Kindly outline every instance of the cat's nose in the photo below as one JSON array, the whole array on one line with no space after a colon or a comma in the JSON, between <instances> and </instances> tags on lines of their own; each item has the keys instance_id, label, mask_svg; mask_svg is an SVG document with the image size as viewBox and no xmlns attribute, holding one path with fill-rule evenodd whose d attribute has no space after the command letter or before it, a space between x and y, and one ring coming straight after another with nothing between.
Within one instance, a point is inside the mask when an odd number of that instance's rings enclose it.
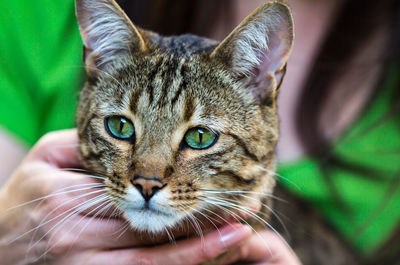
<instances>
[{"instance_id":1,"label":"cat's nose","mask_svg":"<svg viewBox=\"0 0 400 265\"><path fill-rule=\"evenodd\" d=\"M146 201L148 202L152 197L155 194L164 187L167 185L163 183L161 179L155 177L151 178L144 177L139 175L135 175L131 180L131 182L137 189L141 194L145 200Z\"/></svg>"}]
</instances>

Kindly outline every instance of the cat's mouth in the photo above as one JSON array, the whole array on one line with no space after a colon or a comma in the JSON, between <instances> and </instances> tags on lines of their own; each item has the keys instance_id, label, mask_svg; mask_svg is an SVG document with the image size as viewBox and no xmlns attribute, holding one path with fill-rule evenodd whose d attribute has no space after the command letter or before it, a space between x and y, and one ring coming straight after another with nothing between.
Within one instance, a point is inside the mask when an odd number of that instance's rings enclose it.
<instances>
[{"instance_id":1,"label":"cat's mouth","mask_svg":"<svg viewBox=\"0 0 400 265\"><path fill-rule=\"evenodd\" d=\"M151 198L152 199L147 201L134 189L128 189L127 195L125 196L124 201L120 201L119 205L123 210L126 220L131 224L132 228L143 231L157 233L164 231L166 228L175 226L180 220L184 218L184 215L177 213L172 207L168 207L168 196L161 192Z\"/></svg>"},{"instance_id":2,"label":"cat's mouth","mask_svg":"<svg viewBox=\"0 0 400 265\"><path fill-rule=\"evenodd\" d=\"M126 219L135 230L144 231L154 233L159 233L166 230L167 228L174 227L183 217L179 216L179 215L166 212L155 209L149 208L139 208L131 207L124 210L124 215Z\"/></svg>"},{"instance_id":3,"label":"cat's mouth","mask_svg":"<svg viewBox=\"0 0 400 265\"><path fill-rule=\"evenodd\" d=\"M152 206L148 203L146 203L145 206L141 207L128 207L127 206L126 211L135 211L141 214L147 214L162 215L168 217L168 216L171 217L172 215L172 213L166 212L156 208Z\"/></svg>"}]
</instances>

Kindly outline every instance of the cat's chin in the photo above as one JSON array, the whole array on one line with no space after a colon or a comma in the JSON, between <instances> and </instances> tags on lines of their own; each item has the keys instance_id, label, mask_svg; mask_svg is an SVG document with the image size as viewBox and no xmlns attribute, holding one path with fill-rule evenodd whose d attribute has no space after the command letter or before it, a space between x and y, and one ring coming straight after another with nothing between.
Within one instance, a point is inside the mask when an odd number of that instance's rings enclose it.
<instances>
[{"instance_id":1,"label":"cat's chin","mask_svg":"<svg viewBox=\"0 0 400 265\"><path fill-rule=\"evenodd\" d=\"M133 229L145 232L154 233L160 233L166 230L166 229L174 227L182 218L175 214L166 213L159 211L146 208L148 209L125 209L125 213L124 215L127 221L129 222Z\"/></svg>"}]
</instances>

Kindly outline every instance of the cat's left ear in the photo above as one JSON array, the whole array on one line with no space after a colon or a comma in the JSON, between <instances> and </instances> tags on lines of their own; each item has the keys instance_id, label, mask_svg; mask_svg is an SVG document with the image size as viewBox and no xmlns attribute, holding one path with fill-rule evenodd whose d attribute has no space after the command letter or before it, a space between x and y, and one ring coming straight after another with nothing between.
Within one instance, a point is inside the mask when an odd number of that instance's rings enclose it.
<instances>
[{"instance_id":1,"label":"cat's left ear","mask_svg":"<svg viewBox=\"0 0 400 265\"><path fill-rule=\"evenodd\" d=\"M277 1L267 3L259 7L251 14L224 40L214 49L210 56L218 60L224 64L232 74L234 78L249 88L254 95L258 104L266 104L271 101L274 102L277 92L286 70L286 64L292 49L294 36L293 21L289 7L285 4Z\"/></svg>"},{"instance_id":2,"label":"cat's left ear","mask_svg":"<svg viewBox=\"0 0 400 265\"><path fill-rule=\"evenodd\" d=\"M135 51L146 51L146 46L145 41L138 28L135 27L125 13L114 0L76 0L76 13L79 25L80 32L84 43L84 59L87 69L88 74L95 74L97 69L105 70L110 63L118 59L129 55Z\"/></svg>"}]
</instances>

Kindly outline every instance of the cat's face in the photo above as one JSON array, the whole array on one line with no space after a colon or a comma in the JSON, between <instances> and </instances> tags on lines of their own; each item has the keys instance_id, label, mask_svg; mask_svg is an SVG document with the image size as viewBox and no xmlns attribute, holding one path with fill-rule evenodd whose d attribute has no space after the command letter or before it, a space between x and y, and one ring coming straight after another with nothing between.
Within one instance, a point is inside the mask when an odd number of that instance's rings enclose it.
<instances>
[{"instance_id":1,"label":"cat's face","mask_svg":"<svg viewBox=\"0 0 400 265\"><path fill-rule=\"evenodd\" d=\"M108 193L134 228L154 232L178 225L184 220L192 218L226 218L230 215L248 215L252 209L258 209L266 194L271 194L275 183L273 172L275 168L274 150L278 135L275 98L277 87L282 78L287 58L291 48L292 38L291 18L287 7L280 3L268 4L260 8L237 29L222 44L192 36L166 38L135 28L113 1L77 0L77 13L85 44L88 81L82 92L77 118L80 140L80 150L86 167L104 178ZM283 30L265 29L266 25L284 28ZM263 52L267 45L270 49L268 53ZM258 44L257 38L265 39Z\"/></svg>"}]
</instances>

